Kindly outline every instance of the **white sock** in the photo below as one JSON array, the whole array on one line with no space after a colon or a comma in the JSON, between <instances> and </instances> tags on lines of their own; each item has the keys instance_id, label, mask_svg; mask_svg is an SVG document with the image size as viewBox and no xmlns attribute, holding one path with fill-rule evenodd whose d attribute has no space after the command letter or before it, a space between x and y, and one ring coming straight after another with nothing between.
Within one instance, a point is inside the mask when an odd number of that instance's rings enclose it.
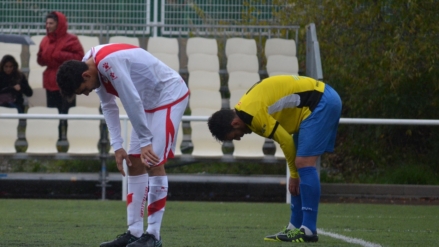
<instances>
[{"instance_id":1,"label":"white sock","mask_svg":"<svg viewBox=\"0 0 439 247\"><path fill-rule=\"evenodd\" d=\"M128 176L128 183L127 206L127 221L128 229L133 236L139 237L142 235L144 227L144 213L145 205L148 193L148 174L142 174L144 175L132 176Z\"/></svg>"},{"instance_id":2,"label":"white sock","mask_svg":"<svg viewBox=\"0 0 439 247\"><path fill-rule=\"evenodd\" d=\"M154 235L158 241L160 238L160 230L164 212L165 210L165 206L167 197L168 189L168 181L167 176L153 176L155 177L150 177L149 184L150 187L148 195L148 227L146 231L150 234Z\"/></svg>"},{"instance_id":3,"label":"white sock","mask_svg":"<svg viewBox=\"0 0 439 247\"><path fill-rule=\"evenodd\" d=\"M313 235L312 231L307 227L303 225L300 227L302 229L303 228L305 232L305 235Z\"/></svg>"},{"instance_id":4,"label":"white sock","mask_svg":"<svg viewBox=\"0 0 439 247\"><path fill-rule=\"evenodd\" d=\"M287 229L293 230L296 229L295 226L290 223L289 223L287 227Z\"/></svg>"}]
</instances>

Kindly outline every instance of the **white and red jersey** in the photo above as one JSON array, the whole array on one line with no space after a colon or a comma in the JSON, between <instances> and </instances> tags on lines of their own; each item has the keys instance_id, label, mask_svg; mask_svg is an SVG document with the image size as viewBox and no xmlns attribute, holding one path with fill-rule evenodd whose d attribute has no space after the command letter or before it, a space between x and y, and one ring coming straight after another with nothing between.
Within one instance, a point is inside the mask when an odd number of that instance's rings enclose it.
<instances>
[{"instance_id":1,"label":"white and red jersey","mask_svg":"<svg viewBox=\"0 0 439 247\"><path fill-rule=\"evenodd\" d=\"M95 90L100 98L102 110L111 136L111 144L114 150L122 148L123 140L121 136L121 131L119 115L119 109L116 102L116 97L119 97L126 111L132 125L138 136L141 143L141 147L151 144L152 135L151 130L147 125L145 114L145 110L150 111L169 104L178 100L183 97L187 96L189 92L185 83L179 74L148 52L139 47L127 44L107 44L94 47L86 53L83 59L84 62L92 57L96 65L98 71L100 83L100 87Z\"/></svg>"}]
</instances>

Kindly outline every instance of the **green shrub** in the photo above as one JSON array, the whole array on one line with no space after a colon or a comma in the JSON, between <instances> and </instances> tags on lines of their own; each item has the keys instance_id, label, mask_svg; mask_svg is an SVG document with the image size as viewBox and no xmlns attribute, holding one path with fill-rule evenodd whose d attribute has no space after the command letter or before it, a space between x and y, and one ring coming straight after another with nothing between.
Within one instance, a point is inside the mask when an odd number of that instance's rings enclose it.
<instances>
[{"instance_id":1,"label":"green shrub","mask_svg":"<svg viewBox=\"0 0 439 247\"><path fill-rule=\"evenodd\" d=\"M274 0L273 5L284 6L275 14L278 24L285 25L299 24L302 28L299 47L305 47L305 25L315 23L321 52L324 80L336 89L341 96L343 103L342 117L351 118L437 119L439 108L439 51L437 16L439 12L439 4L432 0L397 1L379 0L370 1L362 0L301 1L287 0ZM329 177L355 182L377 171L395 171L404 160L415 160L407 165L408 169L414 171L419 167L426 166L437 174L438 168L434 165L439 158L438 147L439 126L406 126L340 126L335 156L328 156L326 163ZM305 49L301 49L298 53L301 71L305 71ZM400 182L421 183L431 180L413 176Z\"/></svg>"}]
</instances>

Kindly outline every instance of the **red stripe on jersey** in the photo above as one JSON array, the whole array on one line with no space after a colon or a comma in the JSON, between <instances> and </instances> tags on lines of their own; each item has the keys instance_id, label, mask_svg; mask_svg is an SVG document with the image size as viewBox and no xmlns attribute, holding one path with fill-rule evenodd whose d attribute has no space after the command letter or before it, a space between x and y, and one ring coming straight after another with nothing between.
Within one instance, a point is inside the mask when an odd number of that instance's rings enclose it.
<instances>
[{"instance_id":1,"label":"red stripe on jersey","mask_svg":"<svg viewBox=\"0 0 439 247\"><path fill-rule=\"evenodd\" d=\"M169 104L165 105L149 110L145 110L145 112L150 113L152 113L156 111L161 110L172 107L172 106L177 104L185 99L189 94L190 93L188 89L188 92L180 98L177 100Z\"/></svg>"},{"instance_id":2,"label":"red stripe on jersey","mask_svg":"<svg viewBox=\"0 0 439 247\"><path fill-rule=\"evenodd\" d=\"M148 205L148 216L149 216L164 208L165 206L167 197L165 197Z\"/></svg>"},{"instance_id":3,"label":"red stripe on jersey","mask_svg":"<svg viewBox=\"0 0 439 247\"><path fill-rule=\"evenodd\" d=\"M176 156L174 154L171 149L168 155L168 158L172 159L173 158Z\"/></svg>"},{"instance_id":4,"label":"red stripe on jersey","mask_svg":"<svg viewBox=\"0 0 439 247\"><path fill-rule=\"evenodd\" d=\"M107 92L107 93L112 94L118 97L119 97L117 92L113 86L105 76L103 76L99 71L99 75L101 79L101 82L103 82L105 88Z\"/></svg>"},{"instance_id":5,"label":"red stripe on jersey","mask_svg":"<svg viewBox=\"0 0 439 247\"><path fill-rule=\"evenodd\" d=\"M101 48L97 53L95 57L95 63L98 64L99 64L102 59L103 59L108 55L114 52L124 50L130 49L139 48L139 47L133 45L127 44L110 44Z\"/></svg>"},{"instance_id":6,"label":"red stripe on jersey","mask_svg":"<svg viewBox=\"0 0 439 247\"><path fill-rule=\"evenodd\" d=\"M131 193L127 195L127 206L132 203L133 199L133 193Z\"/></svg>"},{"instance_id":7,"label":"red stripe on jersey","mask_svg":"<svg viewBox=\"0 0 439 247\"><path fill-rule=\"evenodd\" d=\"M111 44L101 48L96 54L95 59L95 63L97 67L99 66L101 61L107 56L110 54L118 51L130 49L139 48L139 47L133 45L127 44ZM99 72L99 75L102 83L104 83L104 86L107 92L116 96L118 96L117 92L109 80L103 75Z\"/></svg>"}]
</instances>

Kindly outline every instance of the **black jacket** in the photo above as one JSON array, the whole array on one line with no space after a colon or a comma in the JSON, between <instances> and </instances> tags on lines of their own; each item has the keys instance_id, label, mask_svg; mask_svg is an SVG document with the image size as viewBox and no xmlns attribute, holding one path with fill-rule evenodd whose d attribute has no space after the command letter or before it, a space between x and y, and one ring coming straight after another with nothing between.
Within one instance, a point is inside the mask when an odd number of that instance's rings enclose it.
<instances>
[{"instance_id":1,"label":"black jacket","mask_svg":"<svg viewBox=\"0 0 439 247\"><path fill-rule=\"evenodd\" d=\"M21 77L18 81L13 79L10 75L5 74L4 72L0 72L0 94L7 93L9 93L15 96L15 104L22 106L23 106L24 100L23 95L25 95L29 97L33 95L33 91L29 85L29 84L25 75L20 72L21 73ZM20 91L15 90L14 85L19 84L21 88Z\"/></svg>"}]
</instances>

